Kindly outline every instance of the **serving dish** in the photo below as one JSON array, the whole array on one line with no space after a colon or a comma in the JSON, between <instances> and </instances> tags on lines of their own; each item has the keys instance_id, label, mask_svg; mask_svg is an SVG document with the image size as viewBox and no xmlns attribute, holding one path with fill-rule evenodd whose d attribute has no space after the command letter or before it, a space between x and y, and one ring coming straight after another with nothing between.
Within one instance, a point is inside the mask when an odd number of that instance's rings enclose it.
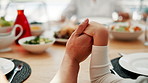
<instances>
[{"instance_id":1,"label":"serving dish","mask_svg":"<svg viewBox=\"0 0 148 83\"><path fill-rule=\"evenodd\" d=\"M141 24L130 24L126 22L127 23L122 23L118 22L120 23L115 23L109 26L109 30L111 35L114 39L121 40L134 40L138 39L139 36L143 33L144 29L145 26Z\"/></svg>"},{"instance_id":2,"label":"serving dish","mask_svg":"<svg viewBox=\"0 0 148 83\"><path fill-rule=\"evenodd\" d=\"M41 44L36 43L30 43L30 41L33 41L34 42L35 38L38 38L36 36L33 36L29 37L23 38L19 40L19 44L26 50L32 53L42 53L43 52L47 49L55 42L55 38L47 38L49 37L40 36L40 38L45 38L50 40L50 41L46 43L44 42L45 43L41 42L39 43ZM42 41L42 40L41 39L41 41ZM26 44L26 42L27 42L27 43Z\"/></svg>"}]
</instances>

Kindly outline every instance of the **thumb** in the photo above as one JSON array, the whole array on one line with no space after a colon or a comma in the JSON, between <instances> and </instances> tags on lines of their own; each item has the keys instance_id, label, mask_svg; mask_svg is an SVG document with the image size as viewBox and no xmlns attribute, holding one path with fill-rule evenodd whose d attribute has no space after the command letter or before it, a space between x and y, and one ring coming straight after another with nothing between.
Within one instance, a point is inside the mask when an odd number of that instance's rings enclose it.
<instances>
[{"instance_id":1,"label":"thumb","mask_svg":"<svg viewBox=\"0 0 148 83\"><path fill-rule=\"evenodd\" d=\"M83 23L79 25L79 26L75 31L75 35L79 35L78 36L82 34L85 29L86 29L89 24L87 23L89 23L89 19L86 19Z\"/></svg>"}]
</instances>

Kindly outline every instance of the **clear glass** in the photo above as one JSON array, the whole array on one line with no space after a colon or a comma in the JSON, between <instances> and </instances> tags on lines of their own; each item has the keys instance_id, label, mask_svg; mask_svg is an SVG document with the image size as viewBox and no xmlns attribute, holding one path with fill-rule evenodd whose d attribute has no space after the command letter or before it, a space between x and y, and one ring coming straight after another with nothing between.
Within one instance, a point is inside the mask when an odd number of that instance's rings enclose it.
<instances>
[{"instance_id":1,"label":"clear glass","mask_svg":"<svg viewBox=\"0 0 148 83\"><path fill-rule=\"evenodd\" d=\"M27 18L29 23L36 22L42 22L43 23L48 21L49 20L48 17L47 10L45 2L39 1L26 1L24 2L12 2L9 4L7 9L6 10L6 14L5 18L8 20L10 20L14 21L17 15L17 12L14 12L17 10L17 6L20 5L24 5L24 13Z\"/></svg>"},{"instance_id":2,"label":"clear glass","mask_svg":"<svg viewBox=\"0 0 148 83\"><path fill-rule=\"evenodd\" d=\"M6 13L6 11L4 10L6 10L8 6L10 1L8 0L0 0L0 17L5 17Z\"/></svg>"},{"instance_id":3,"label":"clear glass","mask_svg":"<svg viewBox=\"0 0 148 83\"><path fill-rule=\"evenodd\" d=\"M148 16L146 19L146 23L144 37L145 35L144 45L147 46L148 46Z\"/></svg>"},{"instance_id":4,"label":"clear glass","mask_svg":"<svg viewBox=\"0 0 148 83\"><path fill-rule=\"evenodd\" d=\"M37 24L43 27L39 27L42 28L44 31L44 29L48 29L48 28L50 29L49 25L49 21L47 9L47 5L44 1L34 0L29 1L31 0L24 0L26 1L22 0L14 0L11 2L10 3L7 8L6 11L5 19L9 21L15 21L15 20L17 16L17 12L18 6L22 5L24 6L23 10L24 8L24 15L25 15L27 19L29 24L30 24L30 29L31 27L32 28L31 26L35 24ZM31 29L31 33L32 33L32 29Z\"/></svg>"}]
</instances>

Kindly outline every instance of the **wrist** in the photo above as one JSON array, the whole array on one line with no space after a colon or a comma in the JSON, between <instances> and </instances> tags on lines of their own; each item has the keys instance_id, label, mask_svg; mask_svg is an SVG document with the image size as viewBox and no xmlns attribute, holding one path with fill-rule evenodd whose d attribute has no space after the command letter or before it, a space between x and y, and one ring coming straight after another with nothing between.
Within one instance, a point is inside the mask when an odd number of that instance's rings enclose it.
<instances>
[{"instance_id":1,"label":"wrist","mask_svg":"<svg viewBox=\"0 0 148 83\"><path fill-rule=\"evenodd\" d=\"M72 55L66 54L65 53L64 60L64 61L71 65L75 65L79 66L79 62L74 58L70 56Z\"/></svg>"},{"instance_id":2,"label":"wrist","mask_svg":"<svg viewBox=\"0 0 148 83\"><path fill-rule=\"evenodd\" d=\"M94 40L93 45L100 46L107 46L108 42L108 31L106 29L102 29L104 30L100 30L99 32L94 33L93 38L94 39L93 42Z\"/></svg>"},{"instance_id":3,"label":"wrist","mask_svg":"<svg viewBox=\"0 0 148 83\"><path fill-rule=\"evenodd\" d=\"M79 70L79 65L75 60L71 59L71 57L69 55L65 54L64 58L61 65L59 70L55 77L56 80L53 80L52 83L77 83L77 79ZM66 80L69 79L71 80Z\"/></svg>"}]
</instances>

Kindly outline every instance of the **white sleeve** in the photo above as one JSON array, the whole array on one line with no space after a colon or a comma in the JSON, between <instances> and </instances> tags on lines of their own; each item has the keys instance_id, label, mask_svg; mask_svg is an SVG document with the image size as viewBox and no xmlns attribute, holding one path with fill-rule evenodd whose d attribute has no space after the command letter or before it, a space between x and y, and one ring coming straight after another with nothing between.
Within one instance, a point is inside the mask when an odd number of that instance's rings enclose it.
<instances>
[{"instance_id":1,"label":"white sleeve","mask_svg":"<svg viewBox=\"0 0 148 83\"><path fill-rule=\"evenodd\" d=\"M71 0L67 7L65 9L62 14L62 16L69 18L76 14L77 9L76 5L77 1L76 3L77 0Z\"/></svg>"},{"instance_id":2,"label":"white sleeve","mask_svg":"<svg viewBox=\"0 0 148 83\"><path fill-rule=\"evenodd\" d=\"M110 60L108 59L107 46L93 46L92 51L92 53L90 65L90 73L91 83L135 83L135 80L128 79L124 79L113 74L112 75L109 68L110 64Z\"/></svg>"},{"instance_id":3,"label":"white sleeve","mask_svg":"<svg viewBox=\"0 0 148 83\"><path fill-rule=\"evenodd\" d=\"M139 76L136 81L136 83L148 83L148 77L143 76Z\"/></svg>"}]
</instances>

